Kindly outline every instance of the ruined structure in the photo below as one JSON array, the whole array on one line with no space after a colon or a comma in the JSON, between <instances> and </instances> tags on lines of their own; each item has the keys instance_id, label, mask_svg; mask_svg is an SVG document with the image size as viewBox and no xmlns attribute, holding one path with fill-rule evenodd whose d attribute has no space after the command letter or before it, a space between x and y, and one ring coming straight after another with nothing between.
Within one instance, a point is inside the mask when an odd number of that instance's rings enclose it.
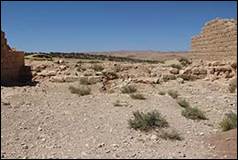
<instances>
[{"instance_id":1,"label":"ruined structure","mask_svg":"<svg viewBox=\"0 0 238 160\"><path fill-rule=\"evenodd\" d=\"M229 56L230 55L236 55L237 53L237 20L233 19L220 19L216 18L216 19L210 21L206 23L202 29L201 33L193 37L192 36L191 47L191 52L196 54L204 54L225 55Z\"/></svg>"},{"instance_id":2,"label":"ruined structure","mask_svg":"<svg viewBox=\"0 0 238 160\"><path fill-rule=\"evenodd\" d=\"M21 82L25 82L31 80L31 69L29 66L25 66L24 61L24 52L12 50L7 43L7 41L5 37L5 33L1 31L1 85L17 83Z\"/></svg>"}]
</instances>

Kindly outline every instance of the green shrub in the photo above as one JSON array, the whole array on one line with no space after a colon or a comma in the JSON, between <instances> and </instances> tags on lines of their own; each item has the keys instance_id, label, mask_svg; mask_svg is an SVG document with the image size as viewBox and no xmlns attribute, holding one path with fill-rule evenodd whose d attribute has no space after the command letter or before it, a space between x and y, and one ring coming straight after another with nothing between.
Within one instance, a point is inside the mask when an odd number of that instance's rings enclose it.
<instances>
[{"instance_id":1,"label":"green shrub","mask_svg":"<svg viewBox=\"0 0 238 160\"><path fill-rule=\"evenodd\" d=\"M85 86L80 86L77 88L73 86L71 86L70 85L69 90L72 92L70 93L77 94L80 96L89 95L91 93L91 89L89 87Z\"/></svg>"},{"instance_id":2,"label":"green shrub","mask_svg":"<svg viewBox=\"0 0 238 160\"><path fill-rule=\"evenodd\" d=\"M169 125L167 121L163 118L159 112L155 110L156 111L149 112L145 114L145 113L137 111L132 113L134 117L133 119L129 119L129 126L134 129L137 130L145 131L149 131L150 130L158 127L159 128L168 127Z\"/></svg>"},{"instance_id":3,"label":"green shrub","mask_svg":"<svg viewBox=\"0 0 238 160\"><path fill-rule=\"evenodd\" d=\"M179 95L177 91L173 90L169 90L168 93L172 98L176 99L178 96Z\"/></svg>"},{"instance_id":4,"label":"green shrub","mask_svg":"<svg viewBox=\"0 0 238 160\"><path fill-rule=\"evenodd\" d=\"M188 108L184 108L186 109L182 111L182 115L187 118L189 119L196 120L207 120L207 119L203 112L197 108L195 107L191 108L193 107L186 107Z\"/></svg>"},{"instance_id":5,"label":"green shrub","mask_svg":"<svg viewBox=\"0 0 238 160\"><path fill-rule=\"evenodd\" d=\"M223 122L219 122L221 123L219 124L223 131L227 131L232 129L237 128L237 114L236 114L232 112L232 113L227 114L226 117L221 121Z\"/></svg>"},{"instance_id":6,"label":"green shrub","mask_svg":"<svg viewBox=\"0 0 238 160\"><path fill-rule=\"evenodd\" d=\"M123 93L128 93L126 94L130 93L133 93L137 91L136 87L133 85L125 85L127 86L123 86L121 89L122 94Z\"/></svg>"},{"instance_id":7,"label":"green shrub","mask_svg":"<svg viewBox=\"0 0 238 160\"><path fill-rule=\"evenodd\" d=\"M137 93L133 94L132 94L129 96L133 99L145 100L146 98L145 99L144 95Z\"/></svg>"},{"instance_id":8,"label":"green shrub","mask_svg":"<svg viewBox=\"0 0 238 160\"><path fill-rule=\"evenodd\" d=\"M180 106L184 108L186 108L190 107L189 103L184 99L180 99L177 101Z\"/></svg>"}]
</instances>

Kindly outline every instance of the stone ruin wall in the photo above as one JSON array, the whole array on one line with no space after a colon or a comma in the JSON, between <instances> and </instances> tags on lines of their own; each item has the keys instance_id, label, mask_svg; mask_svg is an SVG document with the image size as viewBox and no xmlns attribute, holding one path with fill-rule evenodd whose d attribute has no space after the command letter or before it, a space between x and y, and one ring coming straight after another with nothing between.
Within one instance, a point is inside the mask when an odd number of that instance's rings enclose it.
<instances>
[{"instance_id":1,"label":"stone ruin wall","mask_svg":"<svg viewBox=\"0 0 238 160\"><path fill-rule=\"evenodd\" d=\"M206 23L202 29L201 33L193 37L192 36L191 45L191 53L199 55L222 55L226 56L235 55L237 54L237 20L233 19L215 19Z\"/></svg>"},{"instance_id":2,"label":"stone ruin wall","mask_svg":"<svg viewBox=\"0 0 238 160\"><path fill-rule=\"evenodd\" d=\"M1 84L7 84L7 83L23 81L26 79L27 79L31 72L30 71L30 67L24 65L24 52L18 51L13 51L9 46L7 43L7 39L5 37L5 33L1 31Z\"/></svg>"}]
</instances>

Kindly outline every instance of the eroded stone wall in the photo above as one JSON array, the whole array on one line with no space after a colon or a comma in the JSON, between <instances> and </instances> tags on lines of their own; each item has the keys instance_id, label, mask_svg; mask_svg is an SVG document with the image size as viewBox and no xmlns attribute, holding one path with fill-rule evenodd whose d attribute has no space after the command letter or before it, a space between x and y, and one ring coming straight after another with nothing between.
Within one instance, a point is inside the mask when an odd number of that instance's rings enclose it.
<instances>
[{"instance_id":1,"label":"eroded stone wall","mask_svg":"<svg viewBox=\"0 0 238 160\"><path fill-rule=\"evenodd\" d=\"M193 37L192 36L191 45L191 49L192 53L203 54L225 55L236 55L237 53L237 20L233 19L219 19L217 18L206 23L202 29L201 33Z\"/></svg>"},{"instance_id":2,"label":"eroded stone wall","mask_svg":"<svg viewBox=\"0 0 238 160\"><path fill-rule=\"evenodd\" d=\"M30 69L29 67L24 65L24 52L17 51L13 51L9 46L7 43L7 39L5 37L5 33L1 31L1 84L8 84L14 82L20 82L30 78L31 77L27 77L30 75Z\"/></svg>"}]
</instances>

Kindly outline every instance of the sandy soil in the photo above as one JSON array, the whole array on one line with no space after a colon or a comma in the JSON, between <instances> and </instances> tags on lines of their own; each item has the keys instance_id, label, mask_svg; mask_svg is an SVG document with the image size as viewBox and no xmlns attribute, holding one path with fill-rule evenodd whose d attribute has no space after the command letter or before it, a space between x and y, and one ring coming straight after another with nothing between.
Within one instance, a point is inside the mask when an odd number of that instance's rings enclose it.
<instances>
[{"instance_id":1,"label":"sandy soil","mask_svg":"<svg viewBox=\"0 0 238 160\"><path fill-rule=\"evenodd\" d=\"M194 158L233 158L237 156L236 148L231 147L229 151L222 147L219 141L211 138L218 134L222 134L218 139L222 139L230 137L238 137L235 134L224 136L218 125L226 113L232 111L237 113L237 92L231 94L227 88L229 81L224 80L210 81L199 79L195 81L187 81L180 83L176 80L172 80L158 84L135 83L139 93L144 93L146 100L137 100L133 99L127 94L122 94L119 89L115 87L114 92L101 92L102 83L90 85L92 89L92 94L80 97L70 92L69 85L77 86L79 81L60 83L50 82L48 76L39 80L39 83L35 86L27 86L1 87L1 157L4 158L149 158L153 159L162 158L177 158L181 159ZM129 128L128 119L132 118L132 113L137 110L146 112L157 109L166 119L169 122L170 128L175 128L184 139L180 141L165 140L158 137L154 131L146 133ZM185 98L192 106L196 106L203 111L209 120L196 121L184 118L181 114L182 108L178 105L177 101L168 95L160 95L158 91L167 91L171 89L176 90L179 94L179 98ZM125 72L131 75L138 75L142 77L148 73L140 68L151 65L120 63L125 66L131 66ZM52 62L40 61L27 61L25 63L35 66L42 64L48 64L47 70L52 70L59 66ZM69 74L75 75L75 63L79 60L66 59ZM119 107L114 106L113 103L118 100L123 101L129 105ZM111 82L111 86L123 83L121 79L116 79ZM103 62L105 66L109 65L113 62ZM231 139L233 145L235 139ZM219 154L224 150L225 154ZM233 133L237 133L236 129ZM77 73L80 75L84 73ZM123 74L123 72L117 74Z\"/></svg>"}]
</instances>

